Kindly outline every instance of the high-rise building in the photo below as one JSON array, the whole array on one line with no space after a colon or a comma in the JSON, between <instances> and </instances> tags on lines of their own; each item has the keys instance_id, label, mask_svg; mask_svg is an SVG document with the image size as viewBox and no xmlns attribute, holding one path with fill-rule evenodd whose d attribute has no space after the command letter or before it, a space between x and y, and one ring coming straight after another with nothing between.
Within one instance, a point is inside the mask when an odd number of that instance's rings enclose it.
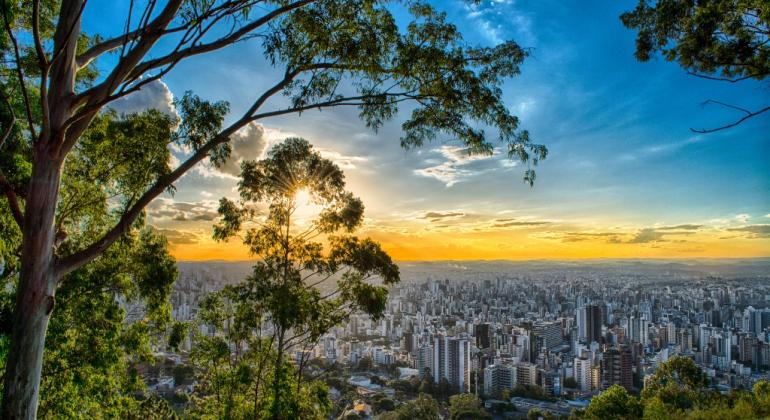
<instances>
[{"instance_id":1,"label":"high-rise building","mask_svg":"<svg viewBox=\"0 0 770 420\"><path fill-rule=\"evenodd\" d=\"M490 347L491 343L491 329L489 323L475 324L474 333L476 341L476 346L480 349L486 349Z\"/></svg>"},{"instance_id":2,"label":"high-rise building","mask_svg":"<svg viewBox=\"0 0 770 420\"><path fill-rule=\"evenodd\" d=\"M528 363L521 363L514 366L515 370L515 384L520 385L538 385L538 366L534 364Z\"/></svg>"},{"instance_id":3,"label":"high-rise building","mask_svg":"<svg viewBox=\"0 0 770 420\"><path fill-rule=\"evenodd\" d=\"M594 341L600 342L602 338L602 311L600 305L588 305L577 309L577 319L579 340L586 343L590 343Z\"/></svg>"},{"instance_id":4,"label":"high-rise building","mask_svg":"<svg viewBox=\"0 0 770 420\"><path fill-rule=\"evenodd\" d=\"M630 391L633 386L632 355L630 348L626 346L614 347L603 353L603 357L601 363L602 388L606 389L615 384L619 385Z\"/></svg>"},{"instance_id":5,"label":"high-rise building","mask_svg":"<svg viewBox=\"0 0 770 420\"><path fill-rule=\"evenodd\" d=\"M514 384L514 368L511 366L498 363L486 367L484 370L484 391L486 396L498 396L504 389L512 389Z\"/></svg>"},{"instance_id":6,"label":"high-rise building","mask_svg":"<svg viewBox=\"0 0 770 420\"><path fill-rule=\"evenodd\" d=\"M450 337L438 335L434 338L433 355L433 368L432 372L435 382L439 383L441 379L445 379L461 393L468 392L470 383L470 346L468 340L464 338Z\"/></svg>"},{"instance_id":7,"label":"high-rise building","mask_svg":"<svg viewBox=\"0 0 770 420\"><path fill-rule=\"evenodd\" d=\"M429 345L426 345L419 348L417 358L417 368L421 377L424 378L427 374L427 377L432 377L434 368L433 363L433 358L434 354L433 347Z\"/></svg>"},{"instance_id":8,"label":"high-rise building","mask_svg":"<svg viewBox=\"0 0 770 420\"><path fill-rule=\"evenodd\" d=\"M532 328L533 334L535 338L543 338L546 349L550 350L563 344L562 327L561 322L557 321L550 322L544 321L539 322L535 322Z\"/></svg>"},{"instance_id":9,"label":"high-rise building","mask_svg":"<svg viewBox=\"0 0 770 420\"><path fill-rule=\"evenodd\" d=\"M592 386L592 368L591 361L587 358L575 358L573 364L573 375L581 391L590 391Z\"/></svg>"}]
</instances>

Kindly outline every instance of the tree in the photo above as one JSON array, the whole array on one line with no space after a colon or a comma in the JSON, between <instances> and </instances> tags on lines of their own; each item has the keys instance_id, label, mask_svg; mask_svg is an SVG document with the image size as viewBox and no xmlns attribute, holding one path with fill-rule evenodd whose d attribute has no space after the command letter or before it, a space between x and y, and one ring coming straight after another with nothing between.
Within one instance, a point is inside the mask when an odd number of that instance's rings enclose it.
<instances>
[{"instance_id":1,"label":"tree","mask_svg":"<svg viewBox=\"0 0 770 420\"><path fill-rule=\"evenodd\" d=\"M708 385L708 379L701 369L693 360L685 357L674 357L662 363L651 377L645 380L645 386L642 392L642 400L650 400L656 398L674 409L686 410L692 408L703 397Z\"/></svg>"},{"instance_id":2,"label":"tree","mask_svg":"<svg viewBox=\"0 0 770 420\"><path fill-rule=\"evenodd\" d=\"M566 377L564 380L564 387L567 388L578 388L578 386L577 382L574 377Z\"/></svg>"},{"instance_id":3,"label":"tree","mask_svg":"<svg viewBox=\"0 0 770 420\"><path fill-rule=\"evenodd\" d=\"M377 417L378 420L434 420L439 419L439 406L436 400L427 394L420 394L417 399L401 404L395 411L384 413Z\"/></svg>"},{"instance_id":4,"label":"tree","mask_svg":"<svg viewBox=\"0 0 770 420\"><path fill-rule=\"evenodd\" d=\"M481 400L476 396L472 394L459 394L451 396L449 400L450 406L449 405L450 419L453 420L466 420L487 419L492 417L481 407Z\"/></svg>"},{"instance_id":5,"label":"tree","mask_svg":"<svg viewBox=\"0 0 770 420\"><path fill-rule=\"evenodd\" d=\"M635 397L629 394L626 389L618 385L614 385L592 399L585 411L584 417L591 419L612 419L616 420L637 419L642 418L643 412L643 407L640 401Z\"/></svg>"},{"instance_id":6,"label":"tree","mask_svg":"<svg viewBox=\"0 0 770 420\"><path fill-rule=\"evenodd\" d=\"M168 298L177 273L175 263L168 253L166 239L146 227L138 220L129 233L125 235L96 261L64 276L58 288L58 309L52 315L46 335L46 352L42 367L42 395L39 412L40 416L78 417L104 415L120 417L134 410L137 404L131 393L144 390L144 383L130 371L131 364L151 360L150 343L169 326L171 313ZM71 153L62 171L61 200L56 210L58 225L68 231L67 240L58 244L61 252L90 240L113 222L108 197L117 193L128 194L141 188L142 180L158 168L153 162L162 161L167 151L149 148L138 155L136 140L153 136L167 136L170 130L168 117L151 111L142 114L118 116L114 113L105 113L88 129L80 146ZM1 256L7 261L0 279L2 290L0 295L0 336L6 344L14 328L12 315L16 293L18 256L16 247L5 247L6 254ZM19 146L20 137L13 135L5 141L18 145L0 150L0 162L25 162L28 150ZM22 186L29 178L29 173L16 172L13 183ZM22 236L13 221L8 227L12 236L0 241ZM6 365L6 353L0 355L0 364ZM0 201L0 208L8 209L4 201Z\"/></svg>"},{"instance_id":7,"label":"tree","mask_svg":"<svg viewBox=\"0 0 770 420\"><path fill-rule=\"evenodd\" d=\"M636 56L639 61L648 61L655 52L661 52L665 60L677 62L691 75L711 80L735 83L749 79L762 80L770 76L770 44L766 41L770 35L770 8L765 0L720 0L695 2L688 0L640 0L635 10L622 14L621 21L627 28L637 30ZM751 118L770 111L770 105L753 111L742 107L709 99L705 104L715 104L740 112L743 116L731 123L715 128L690 130L700 133L708 133L733 127Z\"/></svg>"},{"instance_id":8,"label":"tree","mask_svg":"<svg viewBox=\"0 0 770 420\"><path fill-rule=\"evenodd\" d=\"M532 143L502 102L501 79L516 75L527 52L511 41L489 48L468 47L455 27L426 3L410 2L411 24L399 28L386 0L297 0L293 1L231 0L147 2L145 7L130 8L123 33L111 39L85 33L80 23L86 0L11 2L2 2L4 30L1 42L4 58L2 62L3 148L10 137L18 137L15 147L28 151L24 159L2 163L0 181L4 197L0 218L16 222L20 237L4 242L18 260L18 287L3 390L2 417L31 419L36 414L46 332L55 304L56 291L66 275L93 261L132 230L148 204L165 191L173 190L174 182L205 158L219 166L229 157L231 136L247 125L272 117L338 106L355 106L368 127L375 129L397 114L400 103L410 101L415 105L403 126L402 146L415 148L440 135L457 139L466 145L469 153L492 153L493 146L483 127L492 127L512 158L535 164L546 156L546 147ZM148 171L137 192L110 198L116 204L108 228L98 230L85 241L62 246L71 239L58 219L57 204L61 203L62 169L69 156L82 145L85 132L104 115L103 110L115 101L170 73L182 60L256 38L260 40L265 58L284 73L281 79L258 95L242 114L223 124L229 108L225 102L210 103L187 93L178 104L181 120L175 132L164 138L140 137L141 149L164 149L173 142L192 151L177 168L168 167L168 160L156 162L163 171ZM290 98L286 107L269 100L280 93ZM525 180L532 184L535 175L531 168L525 171ZM27 182L13 182L27 174Z\"/></svg>"},{"instance_id":9,"label":"tree","mask_svg":"<svg viewBox=\"0 0 770 420\"><path fill-rule=\"evenodd\" d=\"M531 408L527 414L527 420L551 420L555 417L548 411L537 408Z\"/></svg>"},{"instance_id":10,"label":"tree","mask_svg":"<svg viewBox=\"0 0 770 420\"><path fill-rule=\"evenodd\" d=\"M302 418L321 417L300 410L303 400L298 397L308 386L303 374L309 351L327 331L359 310L377 319L385 309L387 286L399 281L398 268L376 242L351 236L363 221L363 203L345 189L344 174L332 161L325 159L304 139L290 138L272 148L264 160L243 162L239 190L241 198L239 204L224 198L220 201L221 221L215 226L214 236L221 241L242 232L245 243L257 260L253 273L242 283L212 297L201 320L204 326L210 326L223 333L200 338L198 361L220 359L222 365L237 363L239 367L230 370L234 377L222 386L233 404L226 404L217 416L232 417L231 406L236 409L244 393L253 392L254 407L251 416L278 418ZM285 358L291 349L299 352L295 366ZM318 209L303 209L305 199L313 202ZM213 379L208 381L213 386L224 381ZM259 379L268 378L260 390ZM256 211L260 206L267 209L265 214Z\"/></svg>"}]
</instances>

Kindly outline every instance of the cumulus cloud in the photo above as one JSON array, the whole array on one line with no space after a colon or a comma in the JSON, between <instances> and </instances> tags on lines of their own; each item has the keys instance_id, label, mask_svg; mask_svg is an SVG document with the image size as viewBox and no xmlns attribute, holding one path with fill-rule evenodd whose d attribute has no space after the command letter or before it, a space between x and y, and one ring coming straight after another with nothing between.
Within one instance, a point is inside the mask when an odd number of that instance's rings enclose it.
<instances>
[{"instance_id":1,"label":"cumulus cloud","mask_svg":"<svg viewBox=\"0 0 770 420\"><path fill-rule=\"evenodd\" d=\"M175 221L212 221L218 217L217 209L217 201L209 200L194 203L186 202L179 202L169 199L161 198L155 200L148 206L147 211L148 215L155 219L167 219Z\"/></svg>"},{"instance_id":2,"label":"cumulus cloud","mask_svg":"<svg viewBox=\"0 0 770 420\"><path fill-rule=\"evenodd\" d=\"M236 176L240 175L240 164L245 160L256 160L262 157L268 145L268 142L265 129L262 125L252 122L237 131L231 138L230 144L232 149L230 157L221 167L217 168L219 171L229 175Z\"/></svg>"},{"instance_id":3,"label":"cumulus cloud","mask_svg":"<svg viewBox=\"0 0 770 420\"><path fill-rule=\"evenodd\" d=\"M731 228L727 229L728 231L739 232L743 232L747 234L747 238L753 239L764 238L770 238L770 224L760 224L756 225L751 225L735 228Z\"/></svg>"},{"instance_id":4,"label":"cumulus cloud","mask_svg":"<svg viewBox=\"0 0 770 420\"><path fill-rule=\"evenodd\" d=\"M179 116L173 103L174 97L167 85L162 80L156 80L145 85L139 90L131 93L110 103L109 106L118 112L127 114L141 112L150 109L155 109L173 117L178 118Z\"/></svg>"}]
</instances>

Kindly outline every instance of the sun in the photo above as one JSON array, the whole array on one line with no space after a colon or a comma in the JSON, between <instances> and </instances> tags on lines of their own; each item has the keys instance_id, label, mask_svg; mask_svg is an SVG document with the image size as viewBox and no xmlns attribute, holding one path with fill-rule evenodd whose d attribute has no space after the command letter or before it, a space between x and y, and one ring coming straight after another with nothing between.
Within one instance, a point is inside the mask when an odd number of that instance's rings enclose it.
<instances>
[{"instance_id":1,"label":"sun","mask_svg":"<svg viewBox=\"0 0 770 420\"><path fill-rule=\"evenodd\" d=\"M306 223L314 218L319 214L323 207L313 201L312 196L308 189L304 188L297 191L294 196L295 209L293 215L294 218L300 223Z\"/></svg>"}]
</instances>

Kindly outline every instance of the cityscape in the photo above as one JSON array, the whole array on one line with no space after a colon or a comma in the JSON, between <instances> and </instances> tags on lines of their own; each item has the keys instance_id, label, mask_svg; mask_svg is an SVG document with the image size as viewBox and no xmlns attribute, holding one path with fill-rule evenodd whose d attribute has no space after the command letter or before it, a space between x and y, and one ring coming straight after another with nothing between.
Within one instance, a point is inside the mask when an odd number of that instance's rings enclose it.
<instances>
[{"instance_id":1,"label":"cityscape","mask_svg":"<svg viewBox=\"0 0 770 420\"><path fill-rule=\"evenodd\" d=\"M0 420L72 419L213 420L770 420L770 0L2 0L0 12Z\"/></svg>"},{"instance_id":2,"label":"cityscape","mask_svg":"<svg viewBox=\"0 0 770 420\"><path fill-rule=\"evenodd\" d=\"M389 385L414 378L448 386L450 394L471 393L480 396L491 413L498 407L518 407L507 415L525 417L529 408L541 409L555 416L569 416L574 409L586 409L590 399L615 384L637 394L660 364L678 356L692 359L707 375L710 387L725 393L732 389L751 389L756 382L770 379L770 260L652 261L610 260L587 262L506 262L402 263L402 282L390 289L386 309L380 320L354 313L347 323L333 328L315 343L291 350L296 360L308 359L344 367L344 380L353 385L360 398L341 410L354 410L364 418L373 418L372 397L381 393L392 399L410 398ZM249 272L250 263L204 262L182 263L172 297L174 316L178 321L193 321L201 297L234 282ZM191 389L192 383L175 384L169 369L167 378L152 378L155 388L171 394ZM176 364L184 364L191 345L189 338L180 353L172 355ZM332 386L332 395L341 396Z\"/></svg>"}]
</instances>

